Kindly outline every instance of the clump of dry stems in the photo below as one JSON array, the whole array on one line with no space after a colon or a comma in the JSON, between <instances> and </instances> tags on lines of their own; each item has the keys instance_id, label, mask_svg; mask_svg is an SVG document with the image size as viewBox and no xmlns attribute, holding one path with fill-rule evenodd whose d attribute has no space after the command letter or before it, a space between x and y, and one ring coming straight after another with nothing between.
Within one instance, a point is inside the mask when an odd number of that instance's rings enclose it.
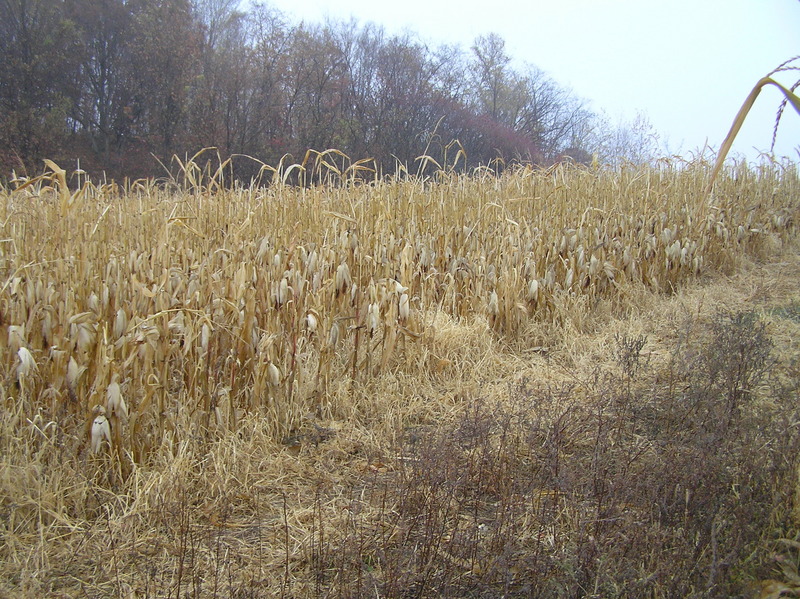
<instances>
[{"instance_id":1,"label":"clump of dry stems","mask_svg":"<svg viewBox=\"0 0 800 599\"><path fill-rule=\"evenodd\" d=\"M556 354L612 317L630 314L644 293L670 294L708 274L730 273L747 259L769 257L794 240L800 184L794 165L739 166L720 177L707 197L708 165L666 160L653 167L594 170L571 165L461 175L447 170L388 180L370 176L368 165L329 151L287 168L263 169L273 182L250 186L224 181L225 168L202 169L199 156L182 163L180 179L69 187L65 170L49 163L50 173L0 191L0 285L2 439L3 591L33 595L79 588L91 596L246 596L274 596L362 596L374 587L386 596L512 592L538 596L523 575L546 576L541 589L568 595L567 587L632 596L649 588L646 572L627 586L597 565L612 543L626 543L619 526L688 524L697 480L670 479L632 499L612 485L644 484L634 474L660 468L668 450L687 462L708 457L707 440L744 427L746 398L761 375L727 381L728 363L703 362L709 378L691 407L725 428L700 428L677 440L656 431L660 422L681 432L689 414L646 401L675 403L677 394L643 400L633 384L643 339L625 339L622 380L545 390L539 382L508 392L509 407L489 411L472 401L534 360ZM657 560L655 546L690 552L713 568L679 583L676 592L717 589L728 563L717 547L694 545L666 529L662 538L636 537L653 552L642 562L613 554L627 569ZM716 544L737 508L726 499L699 517L697 532ZM472 404L460 428L439 432L433 425L459 412ZM290 178L312 172L319 185L290 186ZM736 439L720 464L740 454ZM100 557L80 548L104 547Z\"/></svg>"}]
</instances>

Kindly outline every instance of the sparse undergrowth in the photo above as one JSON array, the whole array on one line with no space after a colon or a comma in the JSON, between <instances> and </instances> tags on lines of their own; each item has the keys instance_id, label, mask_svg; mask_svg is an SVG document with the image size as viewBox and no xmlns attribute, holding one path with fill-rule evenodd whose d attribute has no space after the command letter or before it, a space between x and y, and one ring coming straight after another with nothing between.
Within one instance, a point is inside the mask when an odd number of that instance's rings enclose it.
<instances>
[{"instance_id":1,"label":"sparse undergrowth","mask_svg":"<svg viewBox=\"0 0 800 599\"><path fill-rule=\"evenodd\" d=\"M36 196L8 195L4 240L19 250L0 252L6 279L0 293L2 386L0 436L0 597L116 597L764 597L799 592L797 483L800 359L797 286L800 276L794 233L796 177L743 171L718 183L717 204L684 201L705 182L695 171L628 173L618 179L562 167L547 173L522 172L497 179L382 183L321 189L205 190L173 196L153 186L127 191L145 214L130 216L112 189L72 196L57 181ZM88 439L103 402L113 425L95 453ZM61 215L74 229L53 233L62 244L45 245L46 226ZM156 244L136 230L138 217L159 232ZM128 421L119 410L116 381L128 402ZM36 215L31 202L50 200ZM23 245L30 232L40 245Z\"/></svg>"},{"instance_id":2,"label":"sparse undergrowth","mask_svg":"<svg viewBox=\"0 0 800 599\"><path fill-rule=\"evenodd\" d=\"M598 372L582 383L542 388L526 378L509 386L508 395L498 405L473 397L451 423L427 431L405 448L394 462L397 471L363 481L364 488L347 508L353 514L342 535L329 536L321 552L329 560L314 565L316 575L323 578L324 596L362 597L375 592L385 597L586 597L732 597L751 592L756 575L769 576L765 549L793 528L789 514L796 477L798 437L795 433L799 407L795 390L767 384L769 402L751 396L764 379L771 346L764 324L750 312L715 316L701 342L675 347L666 373L644 368L641 375L631 371L643 345L622 337L618 372Z\"/></svg>"}]
</instances>

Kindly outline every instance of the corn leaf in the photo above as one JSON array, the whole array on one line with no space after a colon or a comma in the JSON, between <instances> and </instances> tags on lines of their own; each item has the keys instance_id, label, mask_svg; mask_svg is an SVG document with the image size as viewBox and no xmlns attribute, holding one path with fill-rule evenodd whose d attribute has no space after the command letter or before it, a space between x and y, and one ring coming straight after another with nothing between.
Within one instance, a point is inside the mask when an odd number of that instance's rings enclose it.
<instances>
[{"instance_id":1,"label":"corn leaf","mask_svg":"<svg viewBox=\"0 0 800 599\"><path fill-rule=\"evenodd\" d=\"M705 192L707 196L711 191L715 180L731 148L736 137L742 126L747 115L754 104L762 89L767 85L773 85L779 88L800 116L800 97L770 77L763 77L752 90L746 99L735 118L732 126L722 144L715 164L712 171L710 180Z\"/></svg>"}]
</instances>

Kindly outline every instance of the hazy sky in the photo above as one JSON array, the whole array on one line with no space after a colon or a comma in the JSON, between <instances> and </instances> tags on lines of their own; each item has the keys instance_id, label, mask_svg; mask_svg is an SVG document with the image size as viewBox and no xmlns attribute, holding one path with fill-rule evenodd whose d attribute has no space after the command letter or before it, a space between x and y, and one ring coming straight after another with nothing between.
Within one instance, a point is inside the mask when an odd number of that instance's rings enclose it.
<instances>
[{"instance_id":1,"label":"hazy sky","mask_svg":"<svg viewBox=\"0 0 800 599\"><path fill-rule=\"evenodd\" d=\"M383 25L389 33L414 32L432 47L447 42L468 49L477 36L495 32L505 39L508 52L515 60L534 64L589 103L594 111L605 111L613 120L634 118L638 110L644 112L674 152L686 154L708 144L718 149L743 101L758 80L787 59L800 54L800 0L508 0L473 2L466 0L402 0L394 3L371 0L270 0L266 3L284 12L293 21L319 22L327 17L349 20L351 16ZM753 158L770 147L774 119L782 94L771 86L762 92L732 151ZM779 130L776 153L800 160L800 115L788 108ZM777 76L787 88L800 78L800 70Z\"/></svg>"}]
</instances>

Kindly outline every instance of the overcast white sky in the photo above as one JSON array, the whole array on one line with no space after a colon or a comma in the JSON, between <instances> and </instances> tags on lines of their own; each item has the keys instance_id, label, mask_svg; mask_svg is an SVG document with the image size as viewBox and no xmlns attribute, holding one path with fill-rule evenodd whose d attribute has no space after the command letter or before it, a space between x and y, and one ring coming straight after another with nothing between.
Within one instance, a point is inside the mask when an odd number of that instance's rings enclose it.
<instances>
[{"instance_id":1,"label":"overcast white sky","mask_svg":"<svg viewBox=\"0 0 800 599\"><path fill-rule=\"evenodd\" d=\"M351 17L383 25L389 33L416 32L428 45L458 44L467 50L477 36L495 32L505 39L508 52L516 61L533 63L589 103L593 111L604 111L613 119L632 119L638 111L644 112L674 152L687 154L708 144L718 149L742 103L756 82L779 64L800 53L800 0L501 0L493 2L462 0L402 0L394 3L377 0L267 0L294 21L318 22L328 17L347 20ZM771 86L763 91L732 150L751 159L770 148L775 113L783 95ZM779 130L776 153L800 160L800 115L788 108ZM800 78L800 70L777 77L787 88Z\"/></svg>"}]
</instances>

